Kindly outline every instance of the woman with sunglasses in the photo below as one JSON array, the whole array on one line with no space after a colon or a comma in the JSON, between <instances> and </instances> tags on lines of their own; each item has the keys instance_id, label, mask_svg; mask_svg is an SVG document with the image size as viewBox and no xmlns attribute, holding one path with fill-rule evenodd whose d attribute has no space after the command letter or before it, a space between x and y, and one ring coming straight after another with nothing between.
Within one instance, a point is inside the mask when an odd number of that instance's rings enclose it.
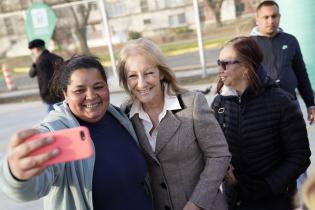
<instances>
[{"instance_id":1,"label":"woman with sunglasses","mask_svg":"<svg viewBox=\"0 0 315 210\"><path fill-rule=\"evenodd\" d=\"M227 173L224 185L228 200L230 209L243 210L293 210L293 202L292 198L296 191L296 180L301 173L305 171L310 163L310 152L306 128L302 115L293 97L279 88L276 83L269 78L261 65L263 56L255 41L247 37L238 37L230 41L221 49L218 62L220 69L217 90L218 94L212 104L216 117L224 132L232 155L231 165Z\"/></svg>"}]
</instances>

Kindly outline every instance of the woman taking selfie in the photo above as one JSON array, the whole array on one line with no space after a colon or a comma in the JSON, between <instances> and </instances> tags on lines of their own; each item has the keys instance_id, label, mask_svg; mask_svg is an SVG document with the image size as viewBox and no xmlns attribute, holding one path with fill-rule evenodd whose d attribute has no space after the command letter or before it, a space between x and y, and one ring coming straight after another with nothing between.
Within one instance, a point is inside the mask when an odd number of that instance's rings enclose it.
<instances>
[{"instance_id":1,"label":"woman taking selfie","mask_svg":"<svg viewBox=\"0 0 315 210\"><path fill-rule=\"evenodd\" d=\"M103 67L95 57L85 56L76 56L67 61L54 78L54 88L63 94L65 101L54 106L55 110L51 111L45 119L34 129L30 129L18 132L11 138L8 148L8 153L2 160L0 166L0 188L5 194L13 199L21 201L30 201L44 197L44 209L49 210L124 210L128 209L137 210L151 210L151 201L145 187L145 178L147 173L146 162L139 148L137 139L131 123L120 110L109 103L109 93L106 76ZM46 132L81 126L85 126L89 129L94 145L94 154L91 158L52 165L47 167L42 164L58 155L60 151L56 148L49 152L35 156L30 155L31 152L53 142L51 138L38 139L24 143L25 139L39 132Z\"/></svg>"},{"instance_id":2,"label":"woman taking selfie","mask_svg":"<svg viewBox=\"0 0 315 210\"><path fill-rule=\"evenodd\" d=\"M296 180L301 173L305 171L310 163L310 152L305 122L293 96L279 88L275 82L269 78L261 65L263 56L257 44L253 39L246 37L239 37L230 41L221 49L218 62L219 72L218 94L212 104L217 119L226 137L232 157L231 165L227 174L225 185L230 209L243 210L293 210L293 197L296 191Z\"/></svg>"}]
</instances>

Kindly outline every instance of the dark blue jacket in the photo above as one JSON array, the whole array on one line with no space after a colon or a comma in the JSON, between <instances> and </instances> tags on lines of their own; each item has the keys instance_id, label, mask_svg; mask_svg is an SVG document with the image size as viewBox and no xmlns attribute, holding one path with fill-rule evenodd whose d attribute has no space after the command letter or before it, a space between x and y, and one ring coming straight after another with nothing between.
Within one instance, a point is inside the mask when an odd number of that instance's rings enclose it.
<instances>
[{"instance_id":1,"label":"dark blue jacket","mask_svg":"<svg viewBox=\"0 0 315 210\"><path fill-rule=\"evenodd\" d=\"M279 80L280 87L295 96L295 89L297 88L307 107L314 106L314 94L312 90L311 85L303 59L299 44L296 38L292 35L285 33L280 30L276 35L270 38L270 37L261 36L257 31L257 29L253 29L252 34L253 39L257 42L260 47L262 51L264 56L263 65L268 72L268 74L271 78L275 80Z\"/></svg>"}]
</instances>

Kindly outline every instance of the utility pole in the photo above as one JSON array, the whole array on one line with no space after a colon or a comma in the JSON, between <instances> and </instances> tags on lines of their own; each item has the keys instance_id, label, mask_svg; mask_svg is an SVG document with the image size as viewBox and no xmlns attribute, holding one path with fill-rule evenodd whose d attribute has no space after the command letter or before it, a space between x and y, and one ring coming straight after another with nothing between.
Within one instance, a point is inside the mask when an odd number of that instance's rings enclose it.
<instances>
[{"instance_id":1,"label":"utility pole","mask_svg":"<svg viewBox=\"0 0 315 210\"><path fill-rule=\"evenodd\" d=\"M201 67L203 71L203 77L206 77L207 74L206 69L205 59L203 43L202 36L201 28L200 23L200 15L199 11L198 0L193 0L193 2L195 14L196 29L198 42L199 54L200 59Z\"/></svg>"},{"instance_id":2,"label":"utility pole","mask_svg":"<svg viewBox=\"0 0 315 210\"><path fill-rule=\"evenodd\" d=\"M107 34L107 43L109 51L112 67L113 73L116 80L117 81L118 81L118 77L116 65L113 48L112 45L111 37L111 33L109 29L108 17L107 14L106 9L105 0L99 0L98 2L100 6L101 13L104 25L105 33L106 36Z\"/></svg>"}]
</instances>

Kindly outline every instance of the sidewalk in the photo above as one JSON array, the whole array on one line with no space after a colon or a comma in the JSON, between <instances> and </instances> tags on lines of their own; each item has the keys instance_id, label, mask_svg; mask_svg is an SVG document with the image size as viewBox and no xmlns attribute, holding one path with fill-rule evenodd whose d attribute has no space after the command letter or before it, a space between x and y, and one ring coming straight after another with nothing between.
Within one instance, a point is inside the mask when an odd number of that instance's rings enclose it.
<instances>
[{"instance_id":1,"label":"sidewalk","mask_svg":"<svg viewBox=\"0 0 315 210\"><path fill-rule=\"evenodd\" d=\"M40 100L38 87L34 85L33 86L18 88L17 90L0 92L0 104L18 102L30 101L35 100ZM190 83L192 81L196 81L199 79L203 77L204 73L201 69L197 69L187 70L187 69L183 71L177 70L175 72L177 79L183 83L187 80L188 82L188 79ZM109 76L108 80L109 88L111 93L123 92L124 90L119 86L118 81L113 76ZM207 77L215 75L217 71L216 68L208 68L206 71Z\"/></svg>"}]
</instances>

